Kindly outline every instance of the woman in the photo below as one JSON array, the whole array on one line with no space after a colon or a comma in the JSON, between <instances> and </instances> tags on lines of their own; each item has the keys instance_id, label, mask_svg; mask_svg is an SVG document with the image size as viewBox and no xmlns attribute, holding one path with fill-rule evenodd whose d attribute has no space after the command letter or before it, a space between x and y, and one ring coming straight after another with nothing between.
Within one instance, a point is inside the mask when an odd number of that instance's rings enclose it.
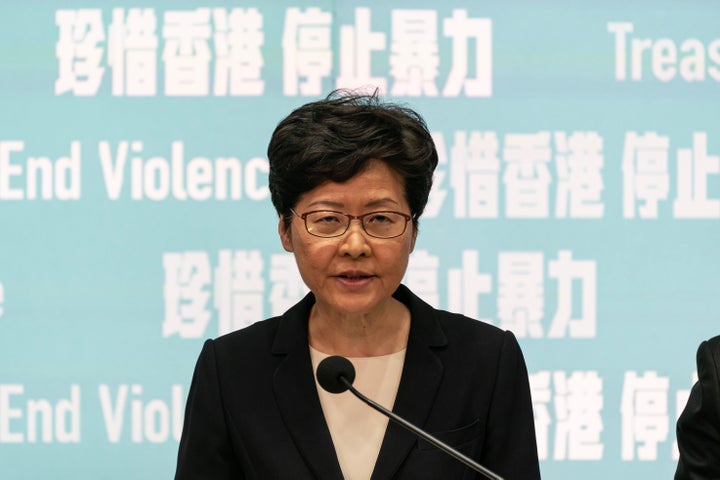
<instances>
[{"instance_id":1,"label":"woman","mask_svg":"<svg viewBox=\"0 0 720 480\"><path fill-rule=\"evenodd\" d=\"M675 475L675 480L708 480L720 478L720 335L700 343L696 356L698 377L698 381L693 387L687 403L677 422L677 441L680 455Z\"/></svg>"},{"instance_id":2,"label":"woman","mask_svg":"<svg viewBox=\"0 0 720 480\"><path fill-rule=\"evenodd\" d=\"M294 255L300 272L311 293L284 314L205 343L196 368L188 399L176 479L445 479L480 478L470 470L361 403L348 392L334 396L317 386L314 373L318 363L330 354L350 357L357 371L354 387L507 479L536 479L539 475L532 410L526 369L520 348L512 334L463 316L433 309L401 284L416 239L419 219L428 199L438 155L424 121L414 111L380 102L376 96L336 95L298 108L278 125L268 147L271 198L280 218L278 230L283 248Z\"/></svg>"}]
</instances>

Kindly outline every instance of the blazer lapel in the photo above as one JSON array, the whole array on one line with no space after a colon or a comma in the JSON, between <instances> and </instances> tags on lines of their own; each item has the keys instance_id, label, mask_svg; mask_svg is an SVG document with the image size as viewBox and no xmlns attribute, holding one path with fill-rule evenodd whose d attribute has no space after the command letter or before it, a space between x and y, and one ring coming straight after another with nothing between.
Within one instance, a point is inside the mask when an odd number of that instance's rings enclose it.
<instances>
[{"instance_id":1,"label":"blazer lapel","mask_svg":"<svg viewBox=\"0 0 720 480\"><path fill-rule=\"evenodd\" d=\"M443 373L443 365L430 347L443 346L447 343L446 337L435 320L434 309L414 295L401 284L394 296L405 304L410 310L412 318L411 328L402 375L393 409L395 413L417 426L422 428L433 406ZM372 476L372 480L386 480L392 478L416 444L417 436L390 420Z\"/></svg>"},{"instance_id":2,"label":"blazer lapel","mask_svg":"<svg viewBox=\"0 0 720 480\"><path fill-rule=\"evenodd\" d=\"M298 450L316 479L336 480L343 478L327 425L320 404L311 363L308 344L307 323L310 308L315 301L310 293L299 303L283 315L273 345L273 354L285 356L275 372L273 381L275 396L283 420L295 443Z\"/></svg>"}]
</instances>

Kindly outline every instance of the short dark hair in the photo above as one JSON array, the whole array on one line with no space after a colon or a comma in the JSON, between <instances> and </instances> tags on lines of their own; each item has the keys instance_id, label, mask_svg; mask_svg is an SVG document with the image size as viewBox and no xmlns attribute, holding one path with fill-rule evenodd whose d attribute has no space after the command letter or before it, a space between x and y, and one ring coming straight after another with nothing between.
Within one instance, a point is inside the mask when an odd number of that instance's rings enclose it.
<instances>
[{"instance_id":1,"label":"short dark hair","mask_svg":"<svg viewBox=\"0 0 720 480\"><path fill-rule=\"evenodd\" d=\"M374 158L383 161L403 178L405 194L415 226L427 203L432 184L433 173L438 163L438 154L424 119L412 109L396 104L381 101L378 94L359 94L348 91L335 91L323 100L312 102L298 108L279 123L272 135L267 151L269 162L269 188L273 204L278 213L289 225L291 210L303 194L328 181L344 182L361 172Z\"/></svg>"}]
</instances>

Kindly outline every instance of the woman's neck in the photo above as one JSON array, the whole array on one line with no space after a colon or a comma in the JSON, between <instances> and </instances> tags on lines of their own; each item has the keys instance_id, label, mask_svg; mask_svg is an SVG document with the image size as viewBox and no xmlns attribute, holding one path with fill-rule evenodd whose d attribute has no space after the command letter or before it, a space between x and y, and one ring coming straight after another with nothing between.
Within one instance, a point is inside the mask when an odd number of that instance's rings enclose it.
<instances>
[{"instance_id":1,"label":"woman's neck","mask_svg":"<svg viewBox=\"0 0 720 480\"><path fill-rule=\"evenodd\" d=\"M410 311L400 302L392 298L387 307L378 313L352 315L327 312L316 304L311 310L308 329L310 345L317 350L327 354L351 357L368 357L385 355L398 352L406 348L410 326Z\"/></svg>"}]
</instances>

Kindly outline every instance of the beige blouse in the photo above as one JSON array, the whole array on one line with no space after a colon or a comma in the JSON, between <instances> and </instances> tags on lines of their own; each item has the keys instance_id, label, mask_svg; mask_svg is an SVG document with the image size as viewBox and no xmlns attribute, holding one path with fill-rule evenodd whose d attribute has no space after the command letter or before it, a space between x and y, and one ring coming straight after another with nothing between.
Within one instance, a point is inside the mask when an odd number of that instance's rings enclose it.
<instances>
[{"instance_id":1,"label":"beige blouse","mask_svg":"<svg viewBox=\"0 0 720 480\"><path fill-rule=\"evenodd\" d=\"M375 465L389 419L364 403L348 391L338 394L327 393L315 380L325 419L328 425L339 463L345 480L369 480ZM388 355L372 357L349 358L355 368L356 376L352 386L366 396L388 409L392 409L396 397L405 357L405 349ZM313 371L317 370L318 363L330 355L318 351L310 347Z\"/></svg>"}]
</instances>

